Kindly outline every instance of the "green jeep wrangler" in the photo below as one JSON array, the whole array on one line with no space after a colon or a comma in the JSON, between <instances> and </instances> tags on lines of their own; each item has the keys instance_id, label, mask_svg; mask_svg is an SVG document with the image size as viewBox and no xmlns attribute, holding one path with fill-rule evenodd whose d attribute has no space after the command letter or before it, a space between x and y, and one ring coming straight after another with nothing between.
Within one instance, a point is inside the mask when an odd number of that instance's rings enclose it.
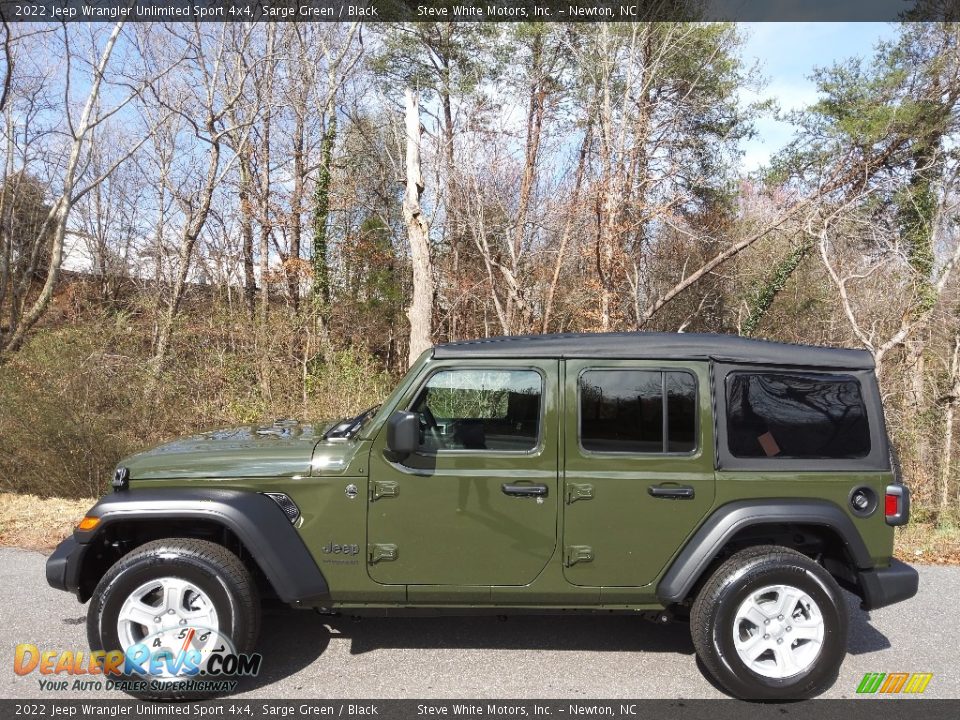
<instances>
[{"instance_id":1,"label":"green jeep wrangler","mask_svg":"<svg viewBox=\"0 0 960 720\"><path fill-rule=\"evenodd\" d=\"M847 649L848 614L841 587L858 595L868 610L911 598L919 588L917 571L893 558L894 527L908 522L910 495L893 466L872 357L864 351L779 344L720 335L619 333L496 338L440 345L425 352L381 406L319 428L281 420L270 426L221 430L180 439L126 459L115 471L114 493L102 499L46 562L47 582L91 602L87 618L89 644L96 650L125 649L150 637L152 646L178 651L187 626L212 628L230 639L238 652L251 652L257 640L261 597L331 613L390 614L426 609L439 612L618 612L689 621L695 650L718 683L736 697L759 699L805 698L830 687ZM187 640L204 654L214 650L192 633Z\"/></svg>"}]
</instances>

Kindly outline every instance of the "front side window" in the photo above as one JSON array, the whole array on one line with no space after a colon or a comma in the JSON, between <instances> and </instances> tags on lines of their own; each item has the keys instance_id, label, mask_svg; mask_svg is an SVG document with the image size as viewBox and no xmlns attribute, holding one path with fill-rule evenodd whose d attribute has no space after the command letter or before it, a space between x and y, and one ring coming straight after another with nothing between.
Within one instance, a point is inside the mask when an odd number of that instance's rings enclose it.
<instances>
[{"instance_id":1,"label":"front side window","mask_svg":"<svg viewBox=\"0 0 960 720\"><path fill-rule=\"evenodd\" d=\"M727 429L729 449L733 456L742 458L849 459L866 457L870 451L869 425L859 382L854 377L841 375L807 375L766 372L762 373L734 372L727 377Z\"/></svg>"},{"instance_id":2,"label":"front side window","mask_svg":"<svg viewBox=\"0 0 960 720\"><path fill-rule=\"evenodd\" d=\"M451 450L530 451L538 445L541 412L542 378L538 372L531 370L478 370L443 370L433 374L419 394L411 410L419 415L423 434L423 449L427 452Z\"/></svg>"},{"instance_id":3,"label":"front side window","mask_svg":"<svg viewBox=\"0 0 960 720\"><path fill-rule=\"evenodd\" d=\"M591 370L583 372L580 377L580 440L583 450L593 452L654 453L690 453L696 449L696 381L691 373L679 371L618 370Z\"/></svg>"}]
</instances>

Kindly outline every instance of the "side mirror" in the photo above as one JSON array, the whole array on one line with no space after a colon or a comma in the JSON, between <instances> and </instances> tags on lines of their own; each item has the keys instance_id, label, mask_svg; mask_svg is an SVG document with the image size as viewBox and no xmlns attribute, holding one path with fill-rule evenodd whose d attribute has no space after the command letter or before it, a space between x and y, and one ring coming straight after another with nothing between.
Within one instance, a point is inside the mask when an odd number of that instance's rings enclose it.
<instances>
[{"instance_id":1,"label":"side mirror","mask_svg":"<svg viewBox=\"0 0 960 720\"><path fill-rule=\"evenodd\" d=\"M418 416L414 413L405 411L397 411L391 415L387 422L387 448L395 461L402 461L420 447L420 424Z\"/></svg>"}]
</instances>

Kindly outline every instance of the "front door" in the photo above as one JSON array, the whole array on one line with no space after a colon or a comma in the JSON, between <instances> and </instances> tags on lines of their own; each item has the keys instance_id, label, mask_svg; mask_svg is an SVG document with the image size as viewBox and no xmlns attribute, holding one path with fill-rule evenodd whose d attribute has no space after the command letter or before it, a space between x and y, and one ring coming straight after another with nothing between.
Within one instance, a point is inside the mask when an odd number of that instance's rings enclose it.
<instances>
[{"instance_id":1,"label":"front door","mask_svg":"<svg viewBox=\"0 0 960 720\"><path fill-rule=\"evenodd\" d=\"M669 560L710 509L714 496L713 436L708 363L662 363L647 361L605 361L567 360L565 371L565 494L563 540L565 555L564 577L576 586L639 587L653 582Z\"/></svg>"},{"instance_id":2,"label":"front door","mask_svg":"<svg viewBox=\"0 0 960 720\"><path fill-rule=\"evenodd\" d=\"M420 450L398 463L385 457L386 427L379 433L371 453L368 522L368 573L373 580L386 584L449 586L525 585L534 580L554 553L557 539L559 417L559 361L465 361L429 364L423 379L397 407L415 412L421 420L422 442Z\"/></svg>"}]
</instances>

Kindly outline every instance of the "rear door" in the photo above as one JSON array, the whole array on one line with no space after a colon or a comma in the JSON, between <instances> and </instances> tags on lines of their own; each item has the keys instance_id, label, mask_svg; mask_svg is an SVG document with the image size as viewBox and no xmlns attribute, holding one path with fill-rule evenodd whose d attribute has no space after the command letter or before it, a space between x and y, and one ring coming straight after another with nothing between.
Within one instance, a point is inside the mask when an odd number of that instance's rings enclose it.
<instances>
[{"instance_id":1,"label":"rear door","mask_svg":"<svg viewBox=\"0 0 960 720\"><path fill-rule=\"evenodd\" d=\"M714 495L713 430L708 363L686 362L567 360L565 364L565 462L563 523L564 575L570 583L587 586L636 587L651 584L712 506Z\"/></svg>"}]
</instances>

